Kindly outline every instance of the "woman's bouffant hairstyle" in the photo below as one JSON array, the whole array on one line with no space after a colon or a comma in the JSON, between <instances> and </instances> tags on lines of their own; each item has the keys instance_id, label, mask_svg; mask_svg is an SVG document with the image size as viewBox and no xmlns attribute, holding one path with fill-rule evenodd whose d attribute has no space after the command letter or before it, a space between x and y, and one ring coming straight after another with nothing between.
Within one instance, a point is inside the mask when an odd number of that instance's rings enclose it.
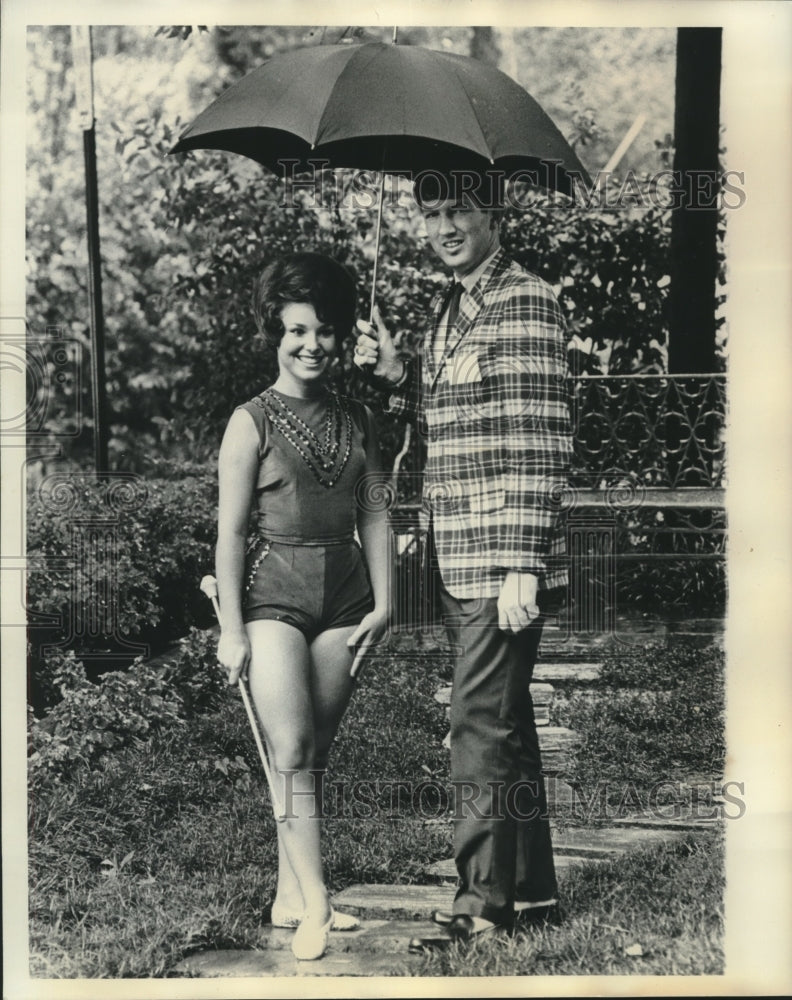
<instances>
[{"instance_id":1,"label":"woman's bouffant hairstyle","mask_svg":"<svg viewBox=\"0 0 792 1000\"><path fill-rule=\"evenodd\" d=\"M311 304L321 322L334 328L337 348L342 338L351 332L355 319L357 292L355 278L347 268L328 256L314 252L301 252L286 256L268 265L254 284L253 309L256 325L268 346L276 350L284 334L281 312L285 305L294 303Z\"/></svg>"}]
</instances>

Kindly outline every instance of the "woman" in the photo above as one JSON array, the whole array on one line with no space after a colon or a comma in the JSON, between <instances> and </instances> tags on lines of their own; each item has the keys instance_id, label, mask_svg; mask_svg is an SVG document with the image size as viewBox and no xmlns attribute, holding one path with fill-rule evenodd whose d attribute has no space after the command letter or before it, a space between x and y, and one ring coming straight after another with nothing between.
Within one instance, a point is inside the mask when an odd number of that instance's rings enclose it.
<instances>
[{"instance_id":1,"label":"woman","mask_svg":"<svg viewBox=\"0 0 792 1000\"><path fill-rule=\"evenodd\" d=\"M297 927L292 947L296 958L316 959L325 952L330 928L351 929L358 922L332 910L323 877L319 825L321 789L317 774L326 768L328 752L351 695L353 657L383 634L389 617L388 540L387 514L364 499L381 474L379 450L371 413L363 405L334 392L329 379L343 337L353 330L356 284L347 270L328 256L301 252L267 267L254 290L254 310L259 331L277 353L279 375L272 386L231 414L218 459L220 492L216 568L222 615L218 657L233 684L247 672L252 697L268 743L274 779L287 815L278 826L279 868L272 924ZM250 510L255 507L257 537L246 547ZM357 529L365 560L353 535Z\"/></svg>"}]
</instances>

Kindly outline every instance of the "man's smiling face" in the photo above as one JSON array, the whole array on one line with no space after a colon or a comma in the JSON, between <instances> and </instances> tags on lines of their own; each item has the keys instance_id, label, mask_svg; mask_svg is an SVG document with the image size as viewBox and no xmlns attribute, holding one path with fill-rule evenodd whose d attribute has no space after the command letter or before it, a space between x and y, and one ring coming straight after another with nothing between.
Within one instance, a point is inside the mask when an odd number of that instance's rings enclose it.
<instances>
[{"instance_id":1,"label":"man's smiling face","mask_svg":"<svg viewBox=\"0 0 792 1000\"><path fill-rule=\"evenodd\" d=\"M451 199L423 204L422 211L430 244L443 262L452 269L457 280L472 271L499 246L498 215L480 209L466 196L460 199Z\"/></svg>"}]
</instances>

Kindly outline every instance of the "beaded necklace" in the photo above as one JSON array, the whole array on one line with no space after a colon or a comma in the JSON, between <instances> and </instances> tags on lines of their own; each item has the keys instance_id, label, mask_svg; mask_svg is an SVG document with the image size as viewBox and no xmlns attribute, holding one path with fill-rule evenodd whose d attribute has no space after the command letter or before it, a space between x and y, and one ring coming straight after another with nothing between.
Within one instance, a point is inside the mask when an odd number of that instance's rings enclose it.
<instances>
[{"instance_id":1,"label":"beaded necklace","mask_svg":"<svg viewBox=\"0 0 792 1000\"><path fill-rule=\"evenodd\" d=\"M332 389L329 393L329 400L325 416L323 442L286 402L271 389L267 389L256 398L256 402L263 407L272 424L301 457L319 483L326 488L332 488L342 475L350 454L352 438L352 422L348 404Z\"/></svg>"}]
</instances>

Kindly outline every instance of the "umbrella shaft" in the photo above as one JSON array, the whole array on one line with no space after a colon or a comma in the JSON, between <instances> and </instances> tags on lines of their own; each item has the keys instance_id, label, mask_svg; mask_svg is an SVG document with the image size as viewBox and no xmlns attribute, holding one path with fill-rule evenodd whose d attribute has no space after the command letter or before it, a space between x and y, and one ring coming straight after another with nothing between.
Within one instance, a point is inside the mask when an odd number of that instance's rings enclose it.
<instances>
[{"instance_id":1,"label":"umbrella shaft","mask_svg":"<svg viewBox=\"0 0 792 1000\"><path fill-rule=\"evenodd\" d=\"M376 299L376 285L382 221L384 198L384 188L385 174L383 170L380 177L379 201L376 232L375 239L375 250L372 280L369 322L373 322L373 316Z\"/></svg>"}]
</instances>

